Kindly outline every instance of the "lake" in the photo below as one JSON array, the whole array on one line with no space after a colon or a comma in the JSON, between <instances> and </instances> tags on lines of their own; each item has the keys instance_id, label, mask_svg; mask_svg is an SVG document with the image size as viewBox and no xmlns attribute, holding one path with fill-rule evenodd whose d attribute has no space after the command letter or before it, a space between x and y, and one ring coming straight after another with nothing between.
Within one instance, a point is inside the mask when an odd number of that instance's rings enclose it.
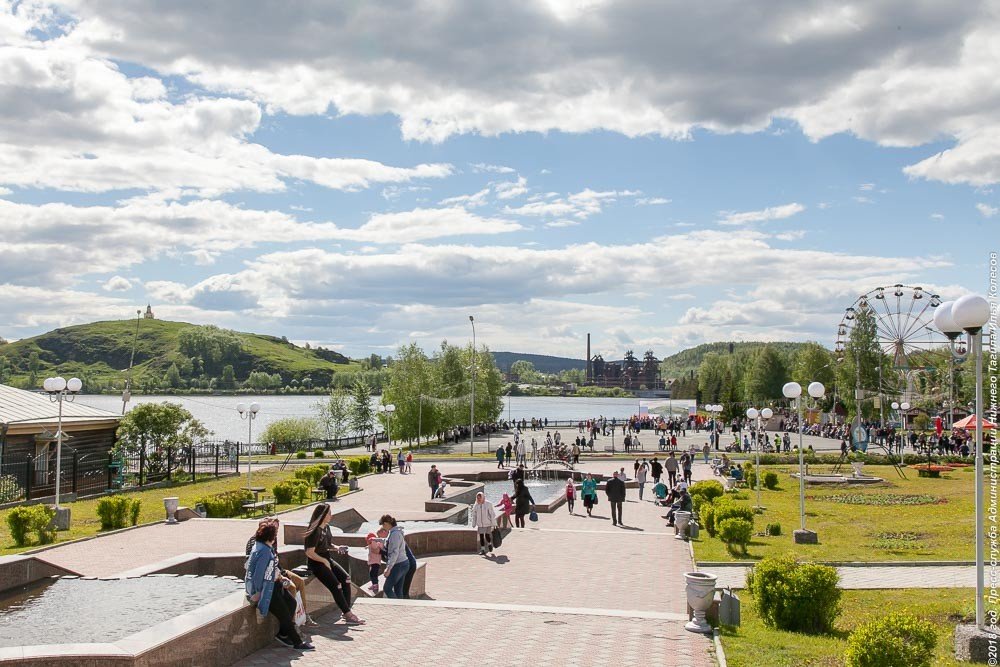
<instances>
[{"instance_id":1,"label":"lake","mask_svg":"<svg viewBox=\"0 0 1000 667\"><path fill-rule=\"evenodd\" d=\"M133 396L129 404L130 408L140 403L168 401L181 404L215 433L214 438L246 441L248 423L241 419L236 407L238 403L257 401L262 407L253 425L254 433L259 434L271 422L288 417L317 417L316 404L323 396L282 395L242 396L154 396ZM505 397L503 419L529 419L533 417L563 420L579 420L600 416L622 419L639 413L639 398ZM81 404L121 414L122 407L121 396L107 395L80 395L76 400ZM373 404L380 404L380 397L373 397Z\"/></svg>"}]
</instances>

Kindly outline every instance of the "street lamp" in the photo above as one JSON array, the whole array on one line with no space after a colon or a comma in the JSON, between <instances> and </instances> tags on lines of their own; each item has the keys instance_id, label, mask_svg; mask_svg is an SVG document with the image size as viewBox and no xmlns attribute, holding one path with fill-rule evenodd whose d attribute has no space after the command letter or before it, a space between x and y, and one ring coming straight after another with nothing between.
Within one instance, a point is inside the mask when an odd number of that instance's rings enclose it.
<instances>
[{"instance_id":1,"label":"street lamp","mask_svg":"<svg viewBox=\"0 0 1000 667\"><path fill-rule=\"evenodd\" d=\"M971 353L975 355L975 411L976 425L975 452L976 570L976 622L978 630L984 630L984 562L983 451L983 426L982 329L990 319L990 304L984 296L970 294L956 300L942 303L934 313L934 325L950 340L952 355L957 358L963 358ZM964 351L956 350L956 340L964 330L970 343Z\"/></svg>"},{"instance_id":2,"label":"street lamp","mask_svg":"<svg viewBox=\"0 0 1000 667\"><path fill-rule=\"evenodd\" d=\"M719 450L719 445L718 441L719 435L717 420L724 407L719 404L711 404L705 406L706 410L712 415L712 428L711 439L716 450Z\"/></svg>"},{"instance_id":3,"label":"street lamp","mask_svg":"<svg viewBox=\"0 0 1000 667\"><path fill-rule=\"evenodd\" d=\"M476 371L476 338L474 317L469 314L469 320L472 327L472 363L471 376L472 380L471 387L470 410L470 455L474 455L474 407L475 393Z\"/></svg>"},{"instance_id":4,"label":"street lamp","mask_svg":"<svg viewBox=\"0 0 1000 667\"><path fill-rule=\"evenodd\" d=\"M746 412L748 419L757 419L757 428L755 436L756 454L756 462L755 466L756 478L756 492L757 500L756 509L763 509L761 505L760 494L761 473L760 466L760 436L762 428L762 420L769 420L773 415L773 411L769 408L764 408L761 410L754 408L749 408Z\"/></svg>"},{"instance_id":5,"label":"street lamp","mask_svg":"<svg viewBox=\"0 0 1000 667\"><path fill-rule=\"evenodd\" d=\"M378 406L380 411L386 414L387 420L387 429L388 447L391 452L392 447L391 430L391 418L396 409L394 404Z\"/></svg>"},{"instance_id":6,"label":"street lamp","mask_svg":"<svg viewBox=\"0 0 1000 667\"><path fill-rule=\"evenodd\" d=\"M805 492L804 444L803 440L805 422L802 401L802 386L796 382L790 382L783 385L782 392L785 397L796 402L799 426L799 471L800 529L793 532L794 543L814 544L818 543L817 533L806 529ZM821 399L825 394L825 386L819 382L813 382L808 385L807 392L814 399Z\"/></svg>"},{"instance_id":7,"label":"street lamp","mask_svg":"<svg viewBox=\"0 0 1000 667\"><path fill-rule=\"evenodd\" d=\"M60 508L61 468L61 449L63 437L62 423L63 401L73 402L82 388L82 381L75 377L67 381L61 376L47 378L43 383L43 388L48 394L50 401L58 403L57 436L55 490L55 507L58 515Z\"/></svg>"},{"instance_id":8,"label":"street lamp","mask_svg":"<svg viewBox=\"0 0 1000 667\"><path fill-rule=\"evenodd\" d=\"M237 405L237 409L242 419L248 419L248 475L247 488L251 488L252 462L252 429L253 421L255 420L260 409L260 405L255 402L250 403L249 406L241 402Z\"/></svg>"},{"instance_id":9,"label":"street lamp","mask_svg":"<svg viewBox=\"0 0 1000 667\"><path fill-rule=\"evenodd\" d=\"M910 410L911 404L905 401L900 403L894 401L891 404L892 409L896 410L900 419L901 429L901 436L905 439L906 421L905 423L906 415L906 411Z\"/></svg>"}]
</instances>

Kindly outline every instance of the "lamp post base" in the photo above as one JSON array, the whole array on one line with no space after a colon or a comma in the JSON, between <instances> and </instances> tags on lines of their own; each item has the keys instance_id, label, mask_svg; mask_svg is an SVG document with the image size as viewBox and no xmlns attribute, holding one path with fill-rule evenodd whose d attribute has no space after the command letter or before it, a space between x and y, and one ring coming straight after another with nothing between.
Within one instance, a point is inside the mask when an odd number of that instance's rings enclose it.
<instances>
[{"instance_id":1,"label":"lamp post base","mask_svg":"<svg viewBox=\"0 0 1000 667\"><path fill-rule=\"evenodd\" d=\"M987 663L995 653L991 654L991 643L995 647L998 640L996 635L979 629L973 624L956 625L954 636L954 653L957 660L965 662L982 663Z\"/></svg>"},{"instance_id":2,"label":"lamp post base","mask_svg":"<svg viewBox=\"0 0 1000 667\"><path fill-rule=\"evenodd\" d=\"M70 529L71 519L71 509L68 507L59 507L55 509L56 513L52 523L56 531L66 531Z\"/></svg>"},{"instance_id":3,"label":"lamp post base","mask_svg":"<svg viewBox=\"0 0 1000 667\"><path fill-rule=\"evenodd\" d=\"M803 529L793 531L793 535L794 543L799 544L818 544L818 534L814 531Z\"/></svg>"}]
</instances>

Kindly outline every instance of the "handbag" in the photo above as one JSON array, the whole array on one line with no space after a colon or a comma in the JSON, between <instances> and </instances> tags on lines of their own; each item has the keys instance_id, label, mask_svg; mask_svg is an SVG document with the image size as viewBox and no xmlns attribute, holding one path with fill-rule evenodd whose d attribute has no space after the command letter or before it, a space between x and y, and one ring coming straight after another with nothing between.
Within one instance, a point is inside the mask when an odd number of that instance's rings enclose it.
<instances>
[{"instance_id":1,"label":"handbag","mask_svg":"<svg viewBox=\"0 0 1000 667\"><path fill-rule=\"evenodd\" d=\"M296 591L294 596L296 605L296 607L293 619L296 626L301 626L306 622L307 618L300 592Z\"/></svg>"},{"instance_id":2,"label":"handbag","mask_svg":"<svg viewBox=\"0 0 1000 667\"><path fill-rule=\"evenodd\" d=\"M496 548L501 546L503 541L502 532L496 527L494 527L491 534L492 545Z\"/></svg>"},{"instance_id":3,"label":"handbag","mask_svg":"<svg viewBox=\"0 0 1000 667\"><path fill-rule=\"evenodd\" d=\"M529 520L533 522L537 522L538 520L538 516L537 512L533 509L532 509L529 515Z\"/></svg>"}]
</instances>

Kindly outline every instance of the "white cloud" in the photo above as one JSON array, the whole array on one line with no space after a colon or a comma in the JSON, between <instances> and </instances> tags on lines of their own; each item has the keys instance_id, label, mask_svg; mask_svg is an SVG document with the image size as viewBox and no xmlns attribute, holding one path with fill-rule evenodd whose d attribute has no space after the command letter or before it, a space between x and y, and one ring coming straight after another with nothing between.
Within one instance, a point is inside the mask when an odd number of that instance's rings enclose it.
<instances>
[{"instance_id":1,"label":"white cloud","mask_svg":"<svg viewBox=\"0 0 1000 667\"><path fill-rule=\"evenodd\" d=\"M807 208L796 201L788 204L752 211L739 212L725 211L720 212L721 218L718 223L725 225L742 225L750 223L789 218L803 211Z\"/></svg>"},{"instance_id":2,"label":"white cloud","mask_svg":"<svg viewBox=\"0 0 1000 667\"><path fill-rule=\"evenodd\" d=\"M491 192L491 187L488 186L474 193L446 198L438 203L443 206L450 206L459 205L471 208L485 206L488 202L488 198Z\"/></svg>"},{"instance_id":3,"label":"white cloud","mask_svg":"<svg viewBox=\"0 0 1000 667\"><path fill-rule=\"evenodd\" d=\"M116 275L109 279L102 285L102 289L113 292L116 291L125 291L131 289L132 283L127 279L118 275Z\"/></svg>"},{"instance_id":4,"label":"white cloud","mask_svg":"<svg viewBox=\"0 0 1000 667\"><path fill-rule=\"evenodd\" d=\"M508 174L515 173L516 170L507 166L482 163L476 163L471 165L473 172L478 173L487 173Z\"/></svg>"},{"instance_id":5,"label":"white cloud","mask_svg":"<svg viewBox=\"0 0 1000 667\"><path fill-rule=\"evenodd\" d=\"M870 197L866 196L853 196L852 199L854 202L862 204L875 204L874 200Z\"/></svg>"},{"instance_id":6,"label":"white cloud","mask_svg":"<svg viewBox=\"0 0 1000 667\"><path fill-rule=\"evenodd\" d=\"M582 220L601 212L605 204L616 202L619 198L634 197L639 193L635 191L595 191L588 188L582 191L561 197L547 197L548 201L538 200L532 201L519 207L505 207L504 212L512 215L536 217L564 217L571 216ZM558 193L548 193L548 195L555 195Z\"/></svg>"},{"instance_id":7,"label":"white cloud","mask_svg":"<svg viewBox=\"0 0 1000 667\"><path fill-rule=\"evenodd\" d=\"M660 197L644 197L635 199L635 206L644 206L663 205L671 203L671 199Z\"/></svg>"},{"instance_id":8,"label":"white cloud","mask_svg":"<svg viewBox=\"0 0 1000 667\"><path fill-rule=\"evenodd\" d=\"M790 241L799 240L805 237L806 233L804 230L794 230L786 232L780 233L774 235L775 239L783 241Z\"/></svg>"},{"instance_id":9,"label":"white cloud","mask_svg":"<svg viewBox=\"0 0 1000 667\"><path fill-rule=\"evenodd\" d=\"M976 204L976 208L983 217L988 218L992 218L1000 212L1000 208L989 205L981 202Z\"/></svg>"},{"instance_id":10,"label":"white cloud","mask_svg":"<svg viewBox=\"0 0 1000 667\"><path fill-rule=\"evenodd\" d=\"M872 191L876 188L874 183L864 183L859 186L859 190L864 191Z\"/></svg>"},{"instance_id":11,"label":"white cloud","mask_svg":"<svg viewBox=\"0 0 1000 667\"><path fill-rule=\"evenodd\" d=\"M936 212L932 213L928 216L932 219L940 221L945 219L945 216L943 214Z\"/></svg>"},{"instance_id":12,"label":"white cloud","mask_svg":"<svg viewBox=\"0 0 1000 667\"><path fill-rule=\"evenodd\" d=\"M357 230L342 230L341 237L352 240L383 244L399 244L450 236L467 235L498 234L512 232L523 229L522 225L515 222L498 218L482 218L460 207L425 209L420 208L404 212L375 214Z\"/></svg>"},{"instance_id":13,"label":"white cloud","mask_svg":"<svg viewBox=\"0 0 1000 667\"><path fill-rule=\"evenodd\" d=\"M517 181L510 181L498 182L493 185L497 199L502 200L512 199L523 195L528 192L527 181L524 177L518 177Z\"/></svg>"},{"instance_id":14,"label":"white cloud","mask_svg":"<svg viewBox=\"0 0 1000 667\"><path fill-rule=\"evenodd\" d=\"M547 222L543 225L548 228L563 228L577 226L581 224L579 220L575 220L567 219L563 218Z\"/></svg>"},{"instance_id":15,"label":"white cloud","mask_svg":"<svg viewBox=\"0 0 1000 667\"><path fill-rule=\"evenodd\" d=\"M10 188L0 187L0 196L6 196L12 194L13 194L13 192Z\"/></svg>"}]
</instances>

